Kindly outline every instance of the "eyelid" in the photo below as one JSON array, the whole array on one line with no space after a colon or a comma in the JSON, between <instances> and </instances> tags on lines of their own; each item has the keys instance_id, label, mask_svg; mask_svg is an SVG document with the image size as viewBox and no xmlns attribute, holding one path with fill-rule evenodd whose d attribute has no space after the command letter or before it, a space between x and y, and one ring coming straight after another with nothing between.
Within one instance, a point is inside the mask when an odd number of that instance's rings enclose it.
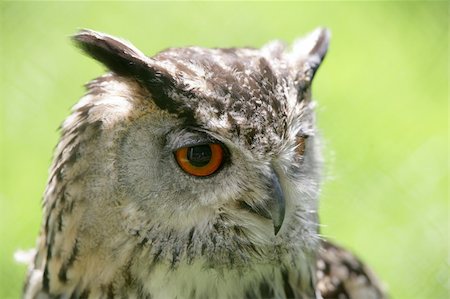
<instances>
[{"instance_id":1,"label":"eyelid","mask_svg":"<svg viewBox=\"0 0 450 299\"><path fill-rule=\"evenodd\" d=\"M182 130L173 132L166 135L166 145L167 149L171 151L175 151L181 148L186 147L198 146L207 144L216 143L221 143L221 142L205 133L200 131L194 130L188 130L184 129Z\"/></svg>"},{"instance_id":2,"label":"eyelid","mask_svg":"<svg viewBox=\"0 0 450 299\"><path fill-rule=\"evenodd\" d=\"M206 139L200 139L197 141L192 140L188 140L183 142L177 143L177 147L173 150L177 150L181 148L188 147L192 147L205 145L212 144L221 144L223 147L223 144L219 141L215 139L210 138Z\"/></svg>"}]
</instances>

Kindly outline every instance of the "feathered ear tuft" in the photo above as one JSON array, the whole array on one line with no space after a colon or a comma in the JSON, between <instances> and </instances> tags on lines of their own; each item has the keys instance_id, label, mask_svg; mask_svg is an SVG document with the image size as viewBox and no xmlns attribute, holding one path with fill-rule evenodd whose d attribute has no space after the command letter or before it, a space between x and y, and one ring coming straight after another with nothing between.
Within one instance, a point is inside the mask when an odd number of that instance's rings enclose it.
<instances>
[{"instance_id":1,"label":"feathered ear tuft","mask_svg":"<svg viewBox=\"0 0 450 299\"><path fill-rule=\"evenodd\" d=\"M141 72L143 68L148 68L150 59L147 57L130 43L106 34L90 30L85 29L80 31L72 37L73 41L90 56L102 63L109 69L117 74L126 76L130 75L135 76Z\"/></svg>"},{"instance_id":2,"label":"feathered ear tuft","mask_svg":"<svg viewBox=\"0 0 450 299\"><path fill-rule=\"evenodd\" d=\"M291 65L299 72L297 76L299 80L303 81L303 84L309 85L313 79L314 75L321 64L327 52L331 35L329 30L325 28L317 28L317 29L297 41L293 44L292 51L290 54Z\"/></svg>"},{"instance_id":3,"label":"feathered ear tuft","mask_svg":"<svg viewBox=\"0 0 450 299\"><path fill-rule=\"evenodd\" d=\"M73 41L90 56L102 63L109 69L119 75L129 77L136 80L151 93L153 101L162 109L168 110L170 112L177 112L180 105L168 96L169 91L175 89L175 83L173 78L164 68L157 64L155 60L146 56L130 43L115 37L102 33L86 29L80 31L72 37Z\"/></svg>"}]
</instances>

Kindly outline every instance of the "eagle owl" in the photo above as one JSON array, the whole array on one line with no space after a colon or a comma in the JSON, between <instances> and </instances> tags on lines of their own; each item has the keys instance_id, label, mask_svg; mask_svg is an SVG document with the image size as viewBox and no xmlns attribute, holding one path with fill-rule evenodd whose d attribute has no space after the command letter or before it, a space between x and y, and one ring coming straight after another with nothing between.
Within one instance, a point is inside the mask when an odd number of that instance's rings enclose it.
<instances>
[{"instance_id":1,"label":"eagle owl","mask_svg":"<svg viewBox=\"0 0 450 299\"><path fill-rule=\"evenodd\" d=\"M329 41L328 30L320 28L294 43L290 49L277 40L259 48L223 48L207 49L198 47L170 48L149 58L128 42L99 32L82 30L73 37L74 42L89 55L103 64L110 72L87 84L87 94L73 107L71 115L63 123L43 202L43 222L34 259L31 264L24 289L24 298L341 298L385 298L384 292L371 272L352 254L320 238L317 212L321 164L320 145L315 126L314 103L311 99L311 85L314 75L325 56Z\"/></svg>"}]
</instances>

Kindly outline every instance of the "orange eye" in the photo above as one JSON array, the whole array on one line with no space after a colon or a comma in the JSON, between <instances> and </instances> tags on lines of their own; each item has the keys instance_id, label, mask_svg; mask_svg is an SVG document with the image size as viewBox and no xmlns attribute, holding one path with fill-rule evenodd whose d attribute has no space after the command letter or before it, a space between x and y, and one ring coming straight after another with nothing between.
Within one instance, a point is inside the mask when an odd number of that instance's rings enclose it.
<instances>
[{"instance_id":1,"label":"orange eye","mask_svg":"<svg viewBox=\"0 0 450 299\"><path fill-rule=\"evenodd\" d=\"M222 146L216 143L214 144L209 144L187 147L182 147L175 151L175 157L177 162L182 169L187 173L191 175L201 177L208 176L214 173L219 169L222 164L224 154Z\"/></svg>"}]
</instances>

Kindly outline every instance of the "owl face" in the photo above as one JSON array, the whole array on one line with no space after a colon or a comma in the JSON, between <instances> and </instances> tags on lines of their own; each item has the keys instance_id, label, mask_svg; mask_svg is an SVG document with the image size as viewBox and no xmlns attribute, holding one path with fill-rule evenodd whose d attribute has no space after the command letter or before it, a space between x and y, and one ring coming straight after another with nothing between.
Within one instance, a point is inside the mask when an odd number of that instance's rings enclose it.
<instances>
[{"instance_id":1,"label":"owl face","mask_svg":"<svg viewBox=\"0 0 450 299\"><path fill-rule=\"evenodd\" d=\"M107 220L96 223L97 231L107 230L116 247L130 239L144 246L149 246L152 255L164 258L203 256L210 260L224 258L231 262L249 252L256 258L264 253L266 262L270 251L276 257L279 250L290 248L313 248L317 241L317 196L319 185L320 158L314 123L313 104L310 97L311 79L325 55L328 42L327 30L320 29L295 44L293 50L289 52L281 42L271 43L260 49L215 49L191 48L169 49L149 58L131 45L110 36L90 31L82 31L73 38L79 46L110 69L111 73L88 84L89 93L74 109L74 113L62 128L68 133L81 122L80 116L86 110L84 122L101 126L101 132L90 141L93 145L105 143L91 156L80 154L90 166L88 172L110 177L97 184L95 178L88 183L93 194L103 197L101 206L94 198L86 210L84 228L89 231L90 213ZM108 186L108 196L94 188L103 184Z\"/></svg>"}]
</instances>

